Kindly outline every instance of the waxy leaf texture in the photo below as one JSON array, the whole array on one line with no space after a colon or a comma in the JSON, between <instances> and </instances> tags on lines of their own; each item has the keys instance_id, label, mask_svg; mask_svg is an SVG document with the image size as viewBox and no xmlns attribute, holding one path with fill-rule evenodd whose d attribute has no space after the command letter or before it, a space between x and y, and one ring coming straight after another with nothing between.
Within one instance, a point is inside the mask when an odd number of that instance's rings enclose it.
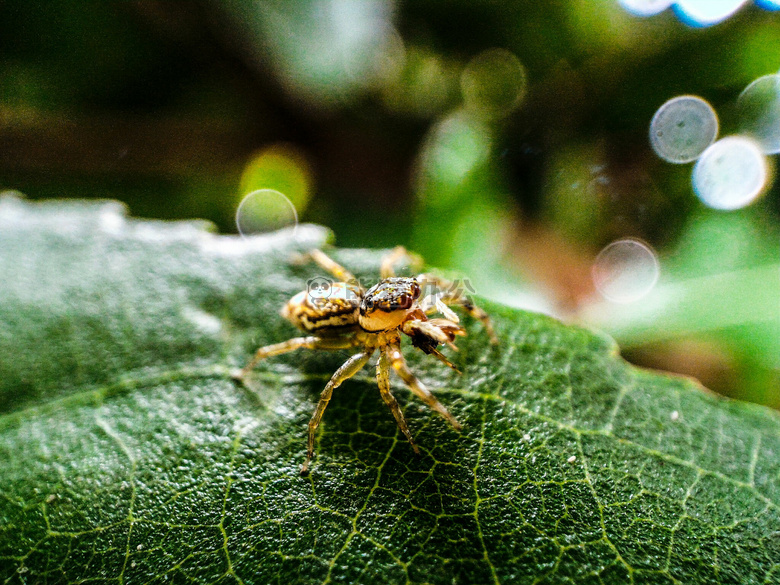
<instances>
[{"instance_id":1,"label":"waxy leaf texture","mask_svg":"<svg viewBox=\"0 0 780 585\"><path fill-rule=\"evenodd\" d=\"M773 410L717 398L692 381L637 369L623 362L610 338L537 315L489 304L502 345L492 348L479 324L464 318L470 332L451 356L462 376L406 345L411 367L464 425L460 434L411 395L397 378L391 381L422 454L415 457L378 393L371 365L336 391L319 430L312 473L301 478L308 419L328 378L350 352L298 352L261 362L246 388L233 381L231 372L245 364L256 347L297 335L278 313L284 301L322 271L312 264L295 263L295 253L324 244L325 229L300 225L298 231L247 239L211 234L204 223L128 220L119 204L108 202L29 202L8 196L0 201L0 581L8 583L241 583L290 585L300 583L462 584L569 583L780 583L780 418ZM361 276L376 278L381 251L333 250L334 256Z\"/></svg>"}]
</instances>

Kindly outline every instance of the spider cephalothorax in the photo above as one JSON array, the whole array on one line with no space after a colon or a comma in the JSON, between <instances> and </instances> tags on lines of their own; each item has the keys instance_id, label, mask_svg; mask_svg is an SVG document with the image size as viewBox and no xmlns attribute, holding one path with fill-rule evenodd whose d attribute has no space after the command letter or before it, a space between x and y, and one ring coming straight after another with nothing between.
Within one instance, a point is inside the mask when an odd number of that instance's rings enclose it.
<instances>
[{"instance_id":1,"label":"spider cephalothorax","mask_svg":"<svg viewBox=\"0 0 780 585\"><path fill-rule=\"evenodd\" d=\"M416 278L389 277L384 279L369 289L363 296L359 309L359 324L362 329L369 332L382 331L398 327L407 317L422 292Z\"/></svg>"},{"instance_id":2,"label":"spider cephalothorax","mask_svg":"<svg viewBox=\"0 0 780 585\"><path fill-rule=\"evenodd\" d=\"M282 316L311 335L260 348L238 377L243 380L260 360L301 348L334 350L357 347L361 350L347 360L334 374L324 389L314 414L308 425L307 456L300 473L306 473L314 453L314 435L334 389L361 370L375 351L379 351L376 373L380 394L391 410L399 427L415 451L419 452L396 400L390 392L389 369L393 369L413 392L459 430L460 424L409 369L400 351L401 334L410 337L414 346L428 354L433 355L449 366L455 368L437 348L443 344L452 345L456 335L466 335L457 316L447 305L459 306L482 321L494 344L497 340L487 315L450 283L432 275L422 274L415 278L394 276L393 265L408 254L399 246L383 260L380 272L382 280L366 291L350 273L319 250L312 250L308 255L323 268L335 276L341 282L330 282L320 277L310 280L308 288L292 297L282 309ZM424 298L420 298L423 290L436 290ZM428 318L434 312L441 313L441 318Z\"/></svg>"}]
</instances>

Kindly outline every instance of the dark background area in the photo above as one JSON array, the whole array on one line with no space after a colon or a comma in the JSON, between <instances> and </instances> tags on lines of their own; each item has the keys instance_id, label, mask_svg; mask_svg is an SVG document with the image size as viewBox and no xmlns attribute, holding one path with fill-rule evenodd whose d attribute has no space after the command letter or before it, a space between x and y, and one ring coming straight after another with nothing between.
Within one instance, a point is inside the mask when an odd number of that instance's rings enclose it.
<instances>
[{"instance_id":1,"label":"dark background area","mask_svg":"<svg viewBox=\"0 0 780 585\"><path fill-rule=\"evenodd\" d=\"M684 373L725 394L778 407L780 403L780 199L776 183L748 208L725 212L706 208L691 189L691 164L674 165L657 158L648 141L648 126L657 108L674 96L691 93L705 99L718 111L721 137L738 132L737 97L752 80L780 70L780 15L749 4L713 27L691 27L670 9L644 19L628 13L616 0L578 0L498 2L365 0L249 1L27 2L0 0L0 190L18 191L30 198L109 198L124 201L134 216L173 219L198 217L212 220L223 233L236 233L235 212L246 195L258 189L276 188L294 204L300 220L330 226L342 247L387 247L402 244L422 254L428 263L468 276L479 295L605 330L616 337L628 359L640 364ZM638 238L656 252L661 276L649 294L631 303L611 303L593 286L592 267L603 247L620 238Z\"/></svg>"}]
</instances>

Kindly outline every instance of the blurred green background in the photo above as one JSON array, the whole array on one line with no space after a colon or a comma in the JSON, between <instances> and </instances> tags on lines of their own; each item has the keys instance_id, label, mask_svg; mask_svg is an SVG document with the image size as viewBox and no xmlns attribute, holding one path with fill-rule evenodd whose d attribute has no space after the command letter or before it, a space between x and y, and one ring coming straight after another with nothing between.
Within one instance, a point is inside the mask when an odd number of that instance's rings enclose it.
<instances>
[{"instance_id":1,"label":"blurred green background","mask_svg":"<svg viewBox=\"0 0 780 585\"><path fill-rule=\"evenodd\" d=\"M625 356L636 363L695 376L712 390L780 408L780 195L770 182L755 203L737 211L716 211L699 202L691 185L692 164L674 165L657 158L647 137L654 111L673 96L692 93L705 99L718 111L721 137L738 132L737 97L751 81L780 70L780 15L748 3L718 25L692 28L671 9L640 19L614 0L488 1L272 0L79 2L0 0L0 190L15 190L30 198L110 198L125 201L134 216L165 218L208 218L225 233L236 233L235 213L245 196L257 189L276 188L294 204L300 220L330 226L343 247L387 247L402 244L422 254L428 263L467 277L479 295L607 331L618 339ZM594 263L607 244L633 237L653 250L660 270L658 282L638 271L641 293L614 303L594 285ZM255 211L283 224L293 220L275 201L260 199Z\"/></svg>"}]
</instances>

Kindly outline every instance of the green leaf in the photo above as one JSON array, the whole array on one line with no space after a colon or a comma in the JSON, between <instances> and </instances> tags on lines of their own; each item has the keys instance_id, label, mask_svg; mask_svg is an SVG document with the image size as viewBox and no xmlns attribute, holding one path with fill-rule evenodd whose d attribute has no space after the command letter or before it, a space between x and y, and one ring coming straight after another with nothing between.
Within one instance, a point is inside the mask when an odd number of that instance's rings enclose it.
<instances>
[{"instance_id":1,"label":"green leaf","mask_svg":"<svg viewBox=\"0 0 780 585\"><path fill-rule=\"evenodd\" d=\"M312 473L304 478L297 473L304 457L306 425L323 384L349 353L299 352L263 361L248 389L233 382L229 373L246 362L257 345L281 341L296 334L277 311L319 269L289 262L293 252L323 243L326 231L301 225L296 239L284 234L247 240L210 234L197 224L127 220L115 203L30 203L6 197L0 203L0 574L6 582L215 583L767 583L780 581L780 416L768 409L716 398L691 381L638 370L621 361L610 339L542 316L489 305L502 343L493 349L480 326L464 318L470 332L453 356L462 376L406 345L412 368L464 425L459 434L393 381L421 455L415 457L378 394L370 368L337 390L320 427ZM375 275L381 253L343 249L334 255L360 275Z\"/></svg>"}]
</instances>

